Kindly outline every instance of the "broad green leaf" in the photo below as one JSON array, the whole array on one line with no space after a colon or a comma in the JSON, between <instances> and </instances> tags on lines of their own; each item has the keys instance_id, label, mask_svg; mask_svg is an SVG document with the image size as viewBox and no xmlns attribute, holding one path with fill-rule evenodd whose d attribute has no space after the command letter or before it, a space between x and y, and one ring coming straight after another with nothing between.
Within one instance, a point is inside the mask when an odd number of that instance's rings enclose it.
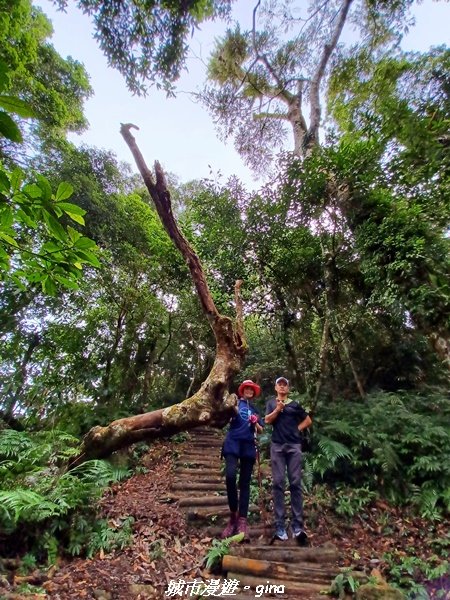
<instances>
[{"instance_id":1,"label":"broad green leaf","mask_svg":"<svg viewBox=\"0 0 450 600\"><path fill-rule=\"evenodd\" d=\"M18 168L15 168L11 174L10 179L12 191L15 193L18 192L22 184L24 178L24 174L22 170Z\"/></svg>"},{"instance_id":2,"label":"broad green leaf","mask_svg":"<svg viewBox=\"0 0 450 600\"><path fill-rule=\"evenodd\" d=\"M11 236L1 231L0 232L0 238L4 240L9 244L17 248L19 247L18 244L15 239L11 237Z\"/></svg>"},{"instance_id":3,"label":"broad green leaf","mask_svg":"<svg viewBox=\"0 0 450 600\"><path fill-rule=\"evenodd\" d=\"M34 229L36 229L38 226L35 220L30 217L24 210L20 209L19 209L16 214L18 220L23 222L28 226Z\"/></svg>"},{"instance_id":4,"label":"broad green leaf","mask_svg":"<svg viewBox=\"0 0 450 600\"><path fill-rule=\"evenodd\" d=\"M85 222L83 217L77 214L69 213L71 212L66 211L66 214L74 221L82 225L85 225Z\"/></svg>"},{"instance_id":5,"label":"broad green leaf","mask_svg":"<svg viewBox=\"0 0 450 600\"><path fill-rule=\"evenodd\" d=\"M69 225L68 224L67 229L68 233L70 238L72 242L76 242L83 236L80 233Z\"/></svg>"},{"instance_id":6,"label":"broad green leaf","mask_svg":"<svg viewBox=\"0 0 450 600\"><path fill-rule=\"evenodd\" d=\"M86 211L77 205L72 203L60 202L58 202L58 207L60 207L64 212L68 213L82 216L86 214Z\"/></svg>"},{"instance_id":7,"label":"broad green leaf","mask_svg":"<svg viewBox=\"0 0 450 600\"><path fill-rule=\"evenodd\" d=\"M49 182L45 177L40 174L36 175L37 184L43 192L43 196L42 196L44 200L50 200L52 195L52 191L51 186Z\"/></svg>"},{"instance_id":8,"label":"broad green leaf","mask_svg":"<svg viewBox=\"0 0 450 600\"><path fill-rule=\"evenodd\" d=\"M33 272L26 273L26 277L30 283L35 283L43 281L47 276L46 274L41 271L37 271Z\"/></svg>"},{"instance_id":9,"label":"broad green leaf","mask_svg":"<svg viewBox=\"0 0 450 600\"><path fill-rule=\"evenodd\" d=\"M54 275L54 276L56 280L62 284L66 287L72 289L78 289L78 285L75 281L61 275L57 274Z\"/></svg>"},{"instance_id":10,"label":"broad green leaf","mask_svg":"<svg viewBox=\"0 0 450 600\"><path fill-rule=\"evenodd\" d=\"M0 106L8 112L12 112L24 118L33 117L34 115L32 109L28 103L24 101L19 98L12 96L0 95Z\"/></svg>"},{"instance_id":11,"label":"broad green leaf","mask_svg":"<svg viewBox=\"0 0 450 600\"><path fill-rule=\"evenodd\" d=\"M40 186L39 186L35 183L30 183L32 184L28 184L23 187L22 192L31 198L35 199L37 198L41 198L43 195L43 191Z\"/></svg>"},{"instance_id":12,"label":"broad green leaf","mask_svg":"<svg viewBox=\"0 0 450 600\"><path fill-rule=\"evenodd\" d=\"M3 230L8 230L13 223L14 220L13 213L13 212L9 206L4 206L0 213L0 223Z\"/></svg>"},{"instance_id":13,"label":"broad green leaf","mask_svg":"<svg viewBox=\"0 0 450 600\"><path fill-rule=\"evenodd\" d=\"M20 129L10 116L4 111L0 111L0 135L14 142L20 143L23 139Z\"/></svg>"},{"instance_id":14,"label":"broad green leaf","mask_svg":"<svg viewBox=\"0 0 450 600\"><path fill-rule=\"evenodd\" d=\"M92 249L96 247L96 245L95 241L89 238L85 237L81 237L75 242L74 247L74 248L82 250L87 250Z\"/></svg>"},{"instance_id":15,"label":"broad green leaf","mask_svg":"<svg viewBox=\"0 0 450 600\"><path fill-rule=\"evenodd\" d=\"M42 281L42 287L43 291L49 295L56 295L57 291L57 288L55 283L49 276L45 276L47 277Z\"/></svg>"},{"instance_id":16,"label":"broad green leaf","mask_svg":"<svg viewBox=\"0 0 450 600\"><path fill-rule=\"evenodd\" d=\"M44 220L47 225L49 232L55 237L61 241L65 243L67 240L67 235L64 229L57 219L52 215L45 210L44 209L43 214Z\"/></svg>"},{"instance_id":17,"label":"broad green leaf","mask_svg":"<svg viewBox=\"0 0 450 600\"><path fill-rule=\"evenodd\" d=\"M55 200L58 202L66 199L70 197L73 193L73 188L71 184L67 182L63 182L59 184L55 197Z\"/></svg>"},{"instance_id":18,"label":"broad green leaf","mask_svg":"<svg viewBox=\"0 0 450 600\"><path fill-rule=\"evenodd\" d=\"M99 268L101 265L99 261L96 256L92 253L88 251L77 251L77 257L82 259L83 261L88 263L95 267Z\"/></svg>"},{"instance_id":19,"label":"broad green leaf","mask_svg":"<svg viewBox=\"0 0 450 600\"><path fill-rule=\"evenodd\" d=\"M8 176L6 172L0 170L0 192L7 194L9 193L10 189L10 181Z\"/></svg>"},{"instance_id":20,"label":"broad green leaf","mask_svg":"<svg viewBox=\"0 0 450 600\"><path fill-rule=\"evenodd\" d=\"M41 254L43 251L47 253L50 252L61 252L62 248L57 244L53 241L48 241L42 246L41 250Z\"/></svg>"}]
</instances>

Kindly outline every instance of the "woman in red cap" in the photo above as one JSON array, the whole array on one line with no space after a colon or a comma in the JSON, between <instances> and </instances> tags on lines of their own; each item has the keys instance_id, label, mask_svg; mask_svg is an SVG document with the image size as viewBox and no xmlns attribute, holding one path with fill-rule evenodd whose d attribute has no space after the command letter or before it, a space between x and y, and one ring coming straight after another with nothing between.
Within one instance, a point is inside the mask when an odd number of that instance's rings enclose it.
<instances>
[{"instance_id":1,"label":"woman in red cap","mask_svg":"<svg viewBox=\"0 0 450 600\"><path fill-rule=\"evenodd\" d=\"M229 430L224 441L222 452L226 462L226 484L230 516L229 522L221 535L222 539L238 533L244 533L244 540L248 540L248 525L247 520L250 492L250 482L256 455L255 434L262 432L262 423L258 411L251 401L254 397L260 396L261 390L260 386L250 380L246 380L238 387L238 395L239 399L236 408L236 415L231 418ZM239 496L237 485L237 472L238 462L240 471L239 482Z\"/></svg>"}]
</instances>

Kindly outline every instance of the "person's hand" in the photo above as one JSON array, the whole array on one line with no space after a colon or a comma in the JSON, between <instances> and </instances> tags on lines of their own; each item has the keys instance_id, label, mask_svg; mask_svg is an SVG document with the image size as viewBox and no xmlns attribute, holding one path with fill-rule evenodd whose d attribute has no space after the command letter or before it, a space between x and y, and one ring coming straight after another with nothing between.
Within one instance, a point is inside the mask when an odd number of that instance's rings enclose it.
<instances>
[{"instance_id":1,"label":"person's hand","mask_svg":"<svg viewBox=\"0 0 450 600\"><path fill-rule=\"evenodd\" d=\"M282 412L284 409L284 405L283 401L279 400L277 400L277 404L276 408L278 412Z\"/></svg>"},{"instance_id":2,"label":"person's hand","mask_svg":"<svg viewBox=\"0 0 450 600\"><path fill-rule=\"evenodd\" d=\"M258 418L256 414L253 414L249 416L249 420L251 424L256 424L258 422Z\"/></svg>"}]
</instances>

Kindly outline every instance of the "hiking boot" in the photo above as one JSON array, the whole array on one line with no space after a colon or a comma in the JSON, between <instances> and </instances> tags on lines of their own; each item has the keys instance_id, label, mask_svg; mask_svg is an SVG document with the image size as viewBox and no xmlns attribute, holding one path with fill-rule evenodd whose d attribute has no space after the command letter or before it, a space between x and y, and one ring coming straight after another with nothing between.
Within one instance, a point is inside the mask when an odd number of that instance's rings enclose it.
<instances>
[{"instance_id":1,"label":"hiking boot","mask_svg":"<svg viewBox=\"0 0 450 600\"><path fill-rule=\"evenodd\" d=\"M242 541L245 542L250 541L249 535L249 531L247 519L244 517L239 517L237 524L237 529L236 533L238 534L240 533L244 533L244 537Z\"/></svg>"},{"instance_id":2,"label":"hiking boot","mask_svg":"<svg viewBox=\"0 0 450 600\"><path fill-rule=\"evenodd\" d=\"M279 540L284 541L288 540L288 535L284 527L277 527L275 532L275 536L274 537Z\"/></svg>"},{"instance_id":3,"label":"hiking boot","mask_svg":"<svg viewBox=\"0 0 450 600\"><path fill-rule=\"evenodd\" d=\"M237 514L231 514L229 521L227 525L220 535L221 539L224 539L232 536L237 532L238 520Z\"/></svg>"},{"instance_id":4,"label":"hiking boot","mask_svg":"<svg viewBox=\"0 0 450 600\"><path fill-rule=\"evenodd\" d=\"M300 547L301 546L307 546L308 544L308 537L305 531L301 528L294 528L293 531L293 537Z\"/></svg>"}]
</instances>

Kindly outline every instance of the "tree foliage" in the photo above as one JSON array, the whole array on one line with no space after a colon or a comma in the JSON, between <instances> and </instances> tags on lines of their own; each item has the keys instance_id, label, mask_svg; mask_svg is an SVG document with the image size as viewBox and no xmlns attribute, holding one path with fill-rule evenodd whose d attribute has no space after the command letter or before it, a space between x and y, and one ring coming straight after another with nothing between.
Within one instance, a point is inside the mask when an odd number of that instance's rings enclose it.
<instances>
[{"instance_id":1,"label":"tree foliage","mask_svg":"<svg viewBox=\"0 0 450 600\"><path fill-rule=\"evenodd\" d=\"M360 32L361 43L375 55L379 46L393 49L401 36L402 26L406 21L410 0L393 3L385 3L348 0L344 1L309 2L307 9L295 3L280 7L275 4L258 2L253 10L253 29L243 32L238 24L217 42L208 65L208 86L199 96L212 114L223 138L233 137L236 149L255 171L263 172L271 162L274 153L281 148L288 135L292 136L294 152L297 156L303 156L319 143L319 130L322 125L322 105L321 92L327 93L329 77L332 68L340 59L343 49L340 41L344 28L351 25ZM354 46L349 52L355 54Z\"/></svg>"},{"instance_id":2,"label":"tree foliage","mask_svg":"<svg viewBox=\"0 0 450 600\"><path fill-rule=\"evenodd\" d=\"M190 33L204 21L218 17L225 17L229 12L232 0L187 0L182 2L154 0L144 3L134 0L128 0L117 3L113 0L78 0L77 4L81 10L92 18L95 30L95 37L108 60L109 65L119 70L125 78L128 88L135 94L145 94L149 85L154 84L170 93L183 68L188 49L187 39ZM67 5L67 0L54 0L55 4L63 10Z\"/></svg>"}]
</instances>

